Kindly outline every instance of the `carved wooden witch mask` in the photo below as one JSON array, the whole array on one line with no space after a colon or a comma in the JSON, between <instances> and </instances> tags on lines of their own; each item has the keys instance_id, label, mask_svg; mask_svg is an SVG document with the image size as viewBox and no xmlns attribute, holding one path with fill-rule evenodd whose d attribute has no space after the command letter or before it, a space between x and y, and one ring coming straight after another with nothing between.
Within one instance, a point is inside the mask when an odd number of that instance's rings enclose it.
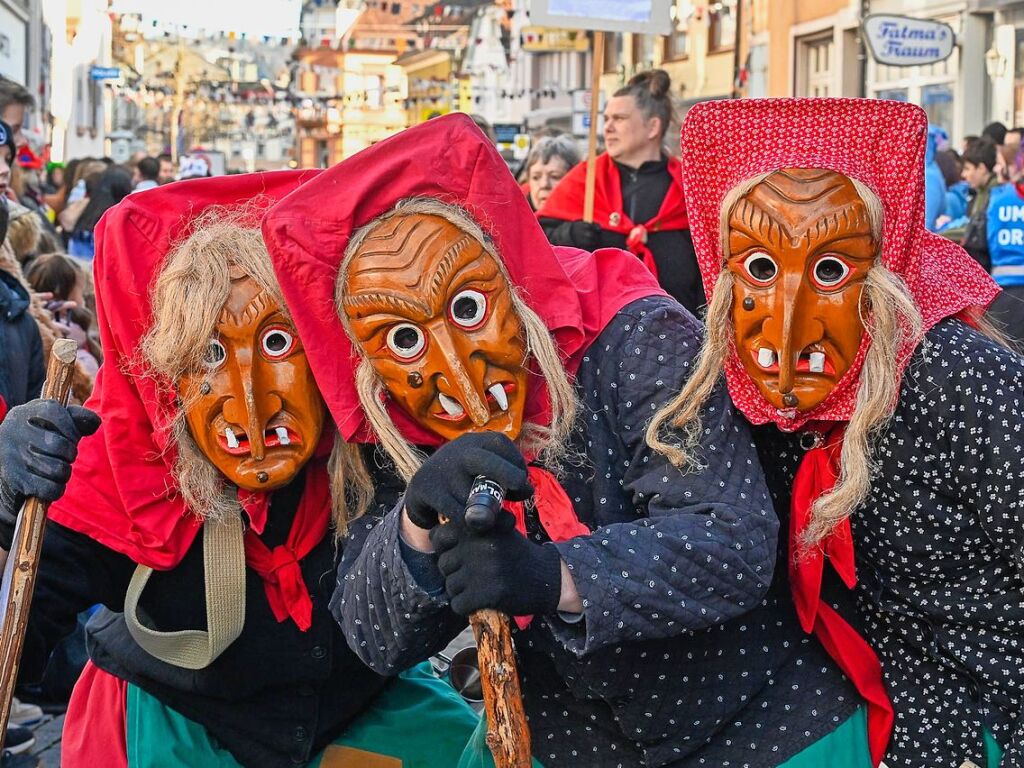
<instances>
[{"instance_id":1,"label":"carved wooden witch mask","mask_svg":"<svg viewBox=\"0 0 1024 768\"><path fill-rule=\"evenodd\" d=\"M511 288L495 257L476 238L440 216L414 213L390 216L375 225L348 260L340 302L356 342L381 379L390 397L419 424L448 441L466 432L495 431L516 439L522 426L528 376L524 330L512 304Z\"/></svg>"},{"instance_id":2,"label":"carved wooden witch mask","mask_svg":"<svg viewBox=\"0 0 1024 768\"><path fill-rule=\"evenodd\" d=\"M206 350L203 369L182 377L177 383L190 433L200 451L236 486L250 491L271 490L288 484L311 458L319 442L326 411L297 333L276 300L240 269L231 268L231 289Z\"/></svg>"},{"instance_id":3,"label":"carved wooden witch mask","mask_svg":"<svg viewBox=\"0 0 1024 768\"><path fill-rule=\"evenodd\" d=\"M780 411L807 411L822 403L856 359L865 329L861 317L861 297L864 281L878 253L867 208L850 179L832 171L813 169L783 169L770 174L737 200L727 219L728 269L734 276L733 315L736 348L743 367L766 399Z\"/></svg>"}]
</instances>

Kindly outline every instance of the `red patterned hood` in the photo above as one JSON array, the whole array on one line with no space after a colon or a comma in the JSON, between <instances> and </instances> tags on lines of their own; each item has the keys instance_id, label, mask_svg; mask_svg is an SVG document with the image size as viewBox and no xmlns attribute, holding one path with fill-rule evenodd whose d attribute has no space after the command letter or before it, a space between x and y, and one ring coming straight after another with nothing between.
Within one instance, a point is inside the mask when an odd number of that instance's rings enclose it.
<instances>
[{"instance_id":1,"label":"red patterned hood","mask_svg":"<svg viewBox=\"0 0 1024 768\"><path fill-rule=\"evenodd\" d=\"M925 331L948 316L976 316L999 292L990 277L960 246L927 231L924 226L924 159L928 126L925 112L913 104L869 99L758 99L705 102L691 108L682 126L682 176L691 231L706 292L709 298L724 264L720 232L721 206L727 193L745 180L784 168L818 168L834 171L863 183L879 197L884 211L881 263L904 280L923 317ZM853 412L863 356L871 341L866 334L856 362L820 406L793 419L781 420L775 408L762 397L733 350L726 364L726 378L734 402L753 424L774 422L783 429L794 430L813 420L846 421ZM914 344L901 354L900 371L907 365Z\"/></svg>"}]
</instances>

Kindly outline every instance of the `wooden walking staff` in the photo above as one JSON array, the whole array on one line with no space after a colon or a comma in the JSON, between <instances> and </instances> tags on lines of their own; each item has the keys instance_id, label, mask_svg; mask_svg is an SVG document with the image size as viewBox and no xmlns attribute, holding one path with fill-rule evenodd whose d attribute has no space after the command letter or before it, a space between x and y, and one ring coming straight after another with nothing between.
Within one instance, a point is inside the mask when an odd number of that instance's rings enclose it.
<instances>
[{"instance_id":1,"label":"wooden walking staff","mask_svg":"<svg viewBox=\"0 0 1024 768\"><path fill-rule=\"evenodd\" d=\"M493 756L496 768L530 768L532 764L531 738L525 715L511 634L510 621L507 615L492 609L483 609L471 613L469 620L477 643L479 667L487 721L487 744ZM466 505L465 522L468 527L478 532L489 530L496 523L504 496L504 490L496 483L483 477L477 477L473 484Z\"/></svg>"},{"instance_id":2,"label":"wooden walking staff","mask_svg":"<svg viewBox=\"0 0 1024 768\"><path fill-rule=\"evenodd\" d=\"M605 41L605 33L601 31L594 31L593 45L589 140L585 184L584 214L582 219L589 223L593 223L595 192L597 145L597 130L601 91L600 80L603 68Z\"/></svg>"},{"instance_id":3,"label":"wooden walking staff","mask_svg":"<svg viewBox=\"0 0 1024 768\"><path fill-rule=\"evenodd\" d=\"M48 504L32 496L25 502L17 521L11 550L8 555L0 589L0 689L0 750L5 738L39 563ZM49 361L42 397L67 405L76 359L77 343L70 339L59 339L54 342Z\"/></svg>"}]
</instances>

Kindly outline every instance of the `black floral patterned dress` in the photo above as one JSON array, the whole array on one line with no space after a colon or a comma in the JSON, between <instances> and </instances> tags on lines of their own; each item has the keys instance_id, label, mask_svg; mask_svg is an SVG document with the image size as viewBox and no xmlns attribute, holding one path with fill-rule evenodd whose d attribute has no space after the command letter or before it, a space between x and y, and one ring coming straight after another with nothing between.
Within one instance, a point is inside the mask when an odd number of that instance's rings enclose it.
<instances>
[{"instance_id":1,"label":"black floral patterned dress","mask_svg":"<svg viewBox=\"0 0 1024 768\"><path fill-rule=\"evenodd\" d=\"M1024 359L956 320L945 320L930 331L905 372L895 415L874 442L875 467L869 499L851 517L859 581L851 600L836 580L826 587L826 595L877 651L897 717L885 764L891 768L961 768L967 761L986 766L985 731L993 735L1003 751L1002 768L1024 766L1024 487ZM803 452L798 438L768 425L754 429L755 441L785 530L791 484Z\"/></svg>"},{"instance_id":2,"label":"black floral patterned dress","mask_svg":"<svg viewBox=\"0 0 1024 768\"><path fill-rule=\"evenodd\" d=\"M573 574L585 610L575 624L560 616L537 616L526 630L514 634L535 756L548 768L637 768L641 766L771 768L836 730L860 705L854 690L816 642L801 631L791 602L785 567L777 567L776 522L745 421L736 414L722 385L709 401L702 444L707 470L683 474L646 446L644 431L652 415L681 388L702 342L700 324L671 299L658 297L639 300L621 310L586 352L574 382L584 409L571 441L583 464L568 463L559 478L579 518L594 534L556 544ZM389 675L438 651L466 624L448 608L439 572L432 583L410 563L398 536L400 505L391 513L354 522L345 550L332 607L353 650L374 670ZM537 538L543 535L528 508L528 532Z\"/></svg>"}]
</instances>

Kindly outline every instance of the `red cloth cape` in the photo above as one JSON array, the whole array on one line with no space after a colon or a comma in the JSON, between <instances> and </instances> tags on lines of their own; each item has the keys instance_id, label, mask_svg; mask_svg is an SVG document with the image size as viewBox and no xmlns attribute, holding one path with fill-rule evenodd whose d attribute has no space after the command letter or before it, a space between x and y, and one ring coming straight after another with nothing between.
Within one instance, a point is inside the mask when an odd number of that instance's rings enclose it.
<instances>
[{"instance_id":1,"label":"red cloth cape","mask_svg":"<svg viewBox=\"0 0 1024 768\"><path fill-rule=\"evenodd\" d=\"M141 564L158 569L171 569L179 563L201 526L200 521L188 513L181 498L174 493L169 472L175 457L173 446L168 444L167 427L173 414L173 393L167 383L140 376L138 344L151 324L150 290L166 255L189 221L210 206L242 203L259 195L278 200L317 172L281 171L182 181L134 194L107 212L97 226L94 271L99 331L105 359L97 375L94 392L86 405L99 413L104 422L96 434L82 439L66 494L50 507L49 516L58 523L85 534Z\"/></svg>"},{"instance_id":2,"label":"red cloth cape","mask_svg":"<svg viewBox=\"0 0 1024 768\"><path fill-rule=\"evenodd\" d=\"M644 241L646 232L687 229L689 225L681 181L681 163L674 157L668 157L668 167L671 183L658 213L647 222L632 222L624 210L619 169L608 154L604 153L596 159L595 176L594 220L601 228L627 235L627 249L641 258L652 273L658 275L652 256ZM548 217L573 221L583 219L586 176L586 163L579 163L563 178L537 212L537 217Z\"/></svg>"},{"instance_id":3,"label":"red cloth cape","mask_svg":"<svg viewBox=\"0 0 1024 768\"><path fill-rule=\"evenodd\" d=\"M665 295L651 275L635 267L635 258L617 249L603 249L593 253L551 246L503 160L467 115L453 114L431 120L378 143L326 171L276 204L264 217L263 230L286 302L302 338L319 340L306 345L306 353L328 407L343 437L353 442L374 440L356 393L353 373L357 360L338 317L333 298L336 277L351 233L409 197L425 196L460 205L470 213L490 237L526 303L541 317L555 340L569 373L574 373L586 349L618 311L627 304L644 296ZM391 404L388 411L407 440L419 445L437 445L442 441ZM539 381L531 384L524 417L537 423L546 423L550 416L545 387Z\"/></svg>"},{"instance_id":4,"label":"red cloth cape","mask_svg":"<svg viewBox=\"0 0 1024 768\"><path fill-rule=\"evenodd\" d=\"M924 226L924 157L927 134L927 115L916 105L876 99L751 99L705 102L692 107L682 125L683 183L694 245L708 298L713 290L723 263L720 235L721 204L727 193L745 180L787 167L829 169L862 182L880 198L884 213L881 260L884 266L904 280L923 316L925 331L946 317L983 310L998 292L996 284L959 245L927 231ZM747 375L734 350L726 363L726 378L733 401L753 424L775 422L781 429L794 430L811 421L847 421L853 412L861 365L870 340L866 333L857 360L820 406L791 420L781 420ZM902 350L900 371L908 363L913 347Z\"/></svg>"}]
</instances>

